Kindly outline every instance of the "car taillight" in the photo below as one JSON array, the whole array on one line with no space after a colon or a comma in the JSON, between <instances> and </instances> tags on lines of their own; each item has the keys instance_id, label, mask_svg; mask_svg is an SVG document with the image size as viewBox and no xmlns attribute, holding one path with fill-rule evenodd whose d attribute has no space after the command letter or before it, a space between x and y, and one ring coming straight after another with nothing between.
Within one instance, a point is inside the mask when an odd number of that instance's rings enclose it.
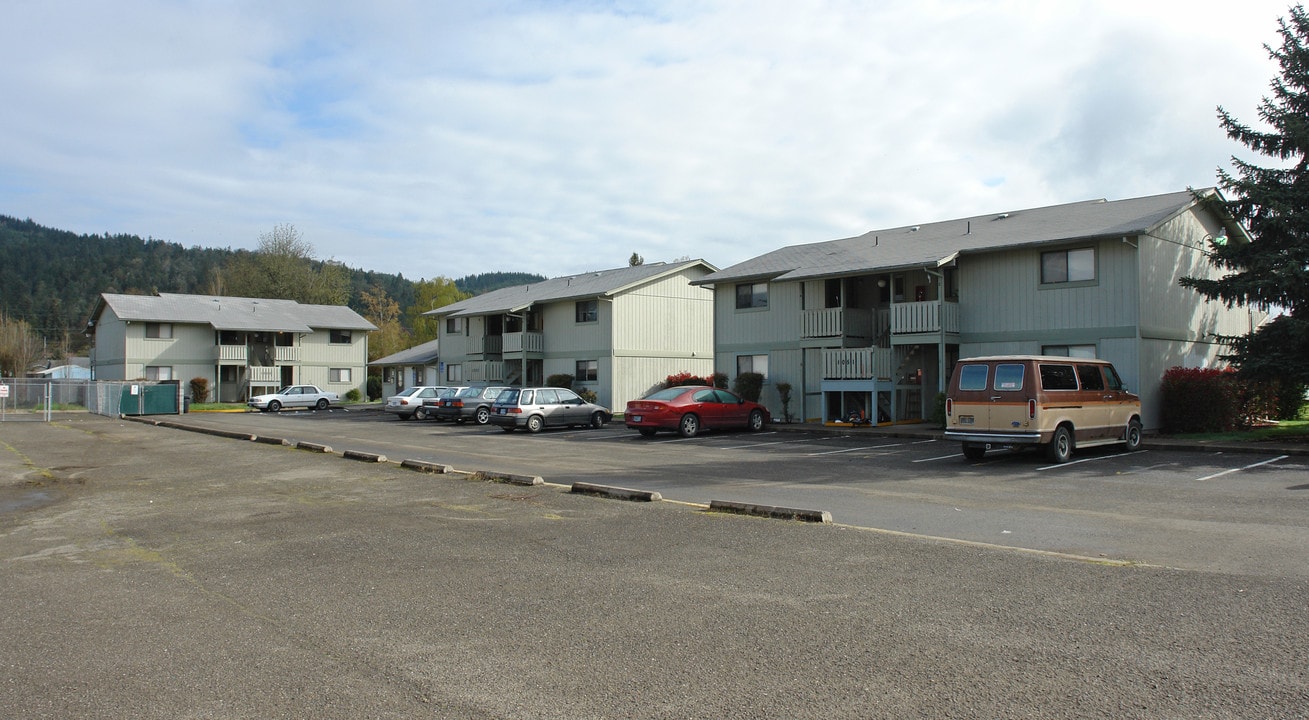
<instances>
[{"instance_id":1,"label":"car taillight","mask_svg":"<svg viewBox=\"0 0 1309 720\"><path fill-rule=\"evenodd\" d=\"M952 398L947 397L946 401L945 410L947 417L953 416L953 402Z\"/></svg>"},{"instance_id":2,"label":"car taillight","mask_svg":"<svg viewBox=\"0 0 1309 720\"><path fill-rule=\"evenodd\" d=\"M522 414L522 408L516 406L512 406L507 409L507 413L514 414Z\"/></svg>"},{"instance_id":3,"label":"car taillight","mask_svg":"<svg viewBox=\"0 0 1309 720\"><path fill-rule=\"evenodd\" d=\"M460 400L454 400L449 403L449 407L462 408L465 404Z\"/></svg>"},{"instance_id":4,"label":"car taillight","mask_svg":"<svg viewBox=\"0 0 1309 720\"><path fill-rule=\"evenodd\" d=\"M407 405L409 404L409 400L407 399L401 399L400 401L400 405Z\"/></svg>"},{"instance_id":5,"label":"car taillight","mask_svg":"<svg viewBox=\"0 0 1309 720\"><path fill-rule=\"evenodd\" d=\"M1028 409L1029 419L1034 419L1036 414L1037 404L1035 399L1029 399L1028 404Z\"/></svg>"}]
</instances>

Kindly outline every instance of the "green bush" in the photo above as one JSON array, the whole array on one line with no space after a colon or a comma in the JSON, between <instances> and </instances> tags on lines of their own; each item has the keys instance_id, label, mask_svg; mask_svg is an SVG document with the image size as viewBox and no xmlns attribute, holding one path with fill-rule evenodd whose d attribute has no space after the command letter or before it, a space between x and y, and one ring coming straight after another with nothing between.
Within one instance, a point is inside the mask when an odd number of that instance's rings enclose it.
<instances>
[{"instance_id":1,"label":"green bush","mask_svg":"<svg viewBox=\"0 0 1309 720\"><path fill-rule=\"evenodd\" d=\"M345 393L345 400L349 402L359 402L362 396L358 388L354 388Z\"/></svg>"},{"instance_id":2,"label":"green bush","mask_svg":"<svg viewBox=\"0 0 1309 720\"><path fill-rule=\"evenodd\" d=\"M381 398L383 391L383 383L381 378L375 375L368 377L366 385L368 394L370 401L375 401Z\"/></svg>"},{"instance_id":3,"label":"green bush","mask_svg":"<svg viewBox=\"0 0 1309 720\"><path fill-rule=\"evenodd\" d=\"M575 376L568 374L560 373L562 374L551 374L546 380L546 385L552 387L558 387L571 389L575 380Z\"/></svg>"},{"instance_id":4,"label":"green bush","mask_svg":"<svg viewBox=\"0 0 1309 720\"><path fill-rule=\"evenodd\" d=\"M189 381L192 403L203 403L207 401L209 396L209 380L204 377L194 377Z\"/></svg>"},{"instance_id":5,"label":"green bush","mask_svg":"<svg viewBox=\"0 0 1309 720\"><path fill-rule=\"evenodd\" d=\"M763 374L752 372L740 373L733 382L732 390L737 394L749 401L758 402L761 395L764 378Z\"/></svg>"},{"instance_id":6,"label":"green bush","mask_svg":"<svg viewBox=\"0 0 1309 720\"><path fill-rule=\"evenodd\" d=\"M786 382L777 382L775 385L783 411L783 421L789 423L792 419L790 408L792 385Z\"/></svg>"},{"instance_id":7,"label":"green bush","mask_svg":"<svg viewBox=\"0 0 1309 720\"><path fill-rule=\"evenodd\" d=\"M938 393L935 398L932 414L929 419L930 423L939 428L945 428L947 423L945 410L946 404L946 397L945 393Z\"/></svg>"}]
</instances>

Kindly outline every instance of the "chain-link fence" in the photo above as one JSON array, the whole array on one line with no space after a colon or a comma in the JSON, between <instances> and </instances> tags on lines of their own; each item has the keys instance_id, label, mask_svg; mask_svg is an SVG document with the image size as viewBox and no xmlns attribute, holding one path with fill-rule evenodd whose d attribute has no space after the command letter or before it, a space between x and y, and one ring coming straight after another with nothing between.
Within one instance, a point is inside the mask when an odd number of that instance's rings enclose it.
<instances>
[{"instance_id":1,"label":"chain-link fence","mask_svg":"<svg viewBox=\"0 0 1309 720\"><path fill-rule=\"evenodd\" d=\"M50 421L54 413L88 412L108 416L176 413L180 408L176 384L60 379L0 378L0 421Z\"/></svg>"}]
</instances>

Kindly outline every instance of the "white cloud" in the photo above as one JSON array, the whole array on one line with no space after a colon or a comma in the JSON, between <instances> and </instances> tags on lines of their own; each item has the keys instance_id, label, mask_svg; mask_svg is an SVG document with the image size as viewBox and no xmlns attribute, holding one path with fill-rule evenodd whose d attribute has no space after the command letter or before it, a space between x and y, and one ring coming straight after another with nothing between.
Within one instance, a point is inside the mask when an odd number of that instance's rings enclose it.
<instances>
[{"instance_id":1,"label":"white cloud","mask_svg":"<svg viewBox=\"0 0 1309 720\"><path fill-rule=\"evenodd\" d=\"M0 90L8 100L0 125L0 212L79 232L133 232L193 245L250 247L277 222L293 222L324 257L416 278L508 269L557 274L622 265L634 250L650 260L700 256L722 267L787 244L826 240L882 227L1098 197L1121 198L1213 184L1216 167L1244 149L1225 139L1213 115L1219 103L1249 122L1276 69L1261 44L1279 45L1275 21L1287 11L1281 2L1027 2L937 1L929 2L574 4L388 3L377 4L25 3L11 9L0 35Z\"/></svg>"}]
</instances>

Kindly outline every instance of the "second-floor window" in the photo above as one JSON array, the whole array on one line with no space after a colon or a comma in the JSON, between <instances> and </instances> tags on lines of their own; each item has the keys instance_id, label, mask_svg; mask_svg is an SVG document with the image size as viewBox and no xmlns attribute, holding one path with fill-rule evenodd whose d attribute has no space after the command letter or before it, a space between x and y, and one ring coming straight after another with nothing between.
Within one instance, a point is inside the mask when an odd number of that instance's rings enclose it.
<instances>
[{"instance_id":1,"label":"second-floor window","mask_svg":"<svg viewBox=\"0 0 1309 720\"><path fill-rule=\"evenodd\" d=\"M446 333L450 335L460 335L464 333L465 329L465 318L459 317L450 317L446 319Z\"/></svg>"},{"instance_id":2,"label":"second-floor window","mask_svg":"<svg viewBox=\"0 0 1309 720\"><path fill-rule=\"evenodd\" d=\"M745 283L736 285L736 309L768 308L768 283Z\"/></svg>"},{"instance_id":3,"label":"second-floor window","mask_svg":"<svg viewBox=\"0 0 1309 720\"><path fill-rule=\"evenodd\" d=\"M329 343L334 344L350 344L352 337L350 330L346 330L332 329L329 334Z\"/></svg>"},{"instance_id":4,"label":"second-floor window","mask_svg":"<svg viewBox=\"0 0 1309 720\"><path fill-rule=\"evenodd\" d=\"M1047 284L1092 281L1096 280L1096 257L1094 248L1079 248L1074 249L1046 252L1041 253L1041 284Z\"/></svg>"},{"instance_id":5,"label":"second-floor window","mask_svg":"<svg viewBox=\"0 0 1309 720\"><path fill-rule=\"evenodd\" d=\"M162 323L150 322L145 324L145 337L149 338L168 339L173 338L173 327L171 323Z\"/></svg>"},{"instance_id":6,"label":"second-floor window","mask_svg":"<svg viewBox=\"0 0 1309 720\"><path fill-rule=\"evenodd\" d=\"M575 302L576 323L584 323L597 322L598 318L598 300L594 299Z\"/></svg>"}]
</instances>

